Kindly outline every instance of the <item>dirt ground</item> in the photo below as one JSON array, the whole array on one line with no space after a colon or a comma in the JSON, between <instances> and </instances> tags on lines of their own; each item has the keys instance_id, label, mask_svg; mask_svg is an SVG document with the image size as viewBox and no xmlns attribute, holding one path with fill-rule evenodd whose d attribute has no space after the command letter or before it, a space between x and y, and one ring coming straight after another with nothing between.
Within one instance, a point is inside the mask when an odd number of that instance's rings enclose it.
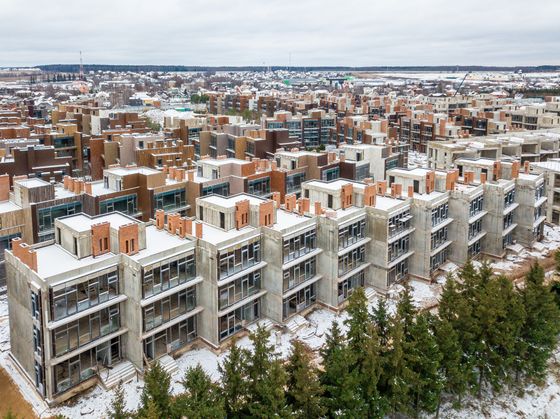
<instances>
[{"instance_id":1,"label":"dirt ground","mask_svg":"<svg viewBox=\"0 0 560 419\"><path fill-rule=\"evenodd\" d=\"M8 375L4 369L0 367L0 417L4 417L10 410L18 419L23 418L34 418L38 417L34 413L31 407L22 396L18 388Z\"/></svg>"}]
</instances>

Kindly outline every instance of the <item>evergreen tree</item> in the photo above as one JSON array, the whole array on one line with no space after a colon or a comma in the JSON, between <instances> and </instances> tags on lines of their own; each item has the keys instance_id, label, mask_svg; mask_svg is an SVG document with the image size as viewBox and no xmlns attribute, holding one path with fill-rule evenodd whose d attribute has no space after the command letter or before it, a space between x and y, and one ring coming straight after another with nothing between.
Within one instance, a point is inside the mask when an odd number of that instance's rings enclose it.
<instances>
[{"instance_id":1,"label":"evergreen tree","mask_svg":"<svg viewBox=\"0 0 560 419\"><path fill-rule=\"evenodd\" d=\"M378 392L377 386L381 371L381 359L380 357L381 347L372 318L368 311L367 300L363 288L358 288L351 294L347 310L349 317L345 320L345 324L348 328L347 336L348 348L351 352L354 363L352 367L359 379L361 396L367 406L368 412L367 417L381 417L385 407L383 401Z\"/></svg>"},{"instance_id":2,"label":"evergreen tree","mask_svg":"<svg viewBox=\"0 0 560 419\"><path fill-rule=\"evenodd\" d=\"M475 355L478 378L477 390L480 396L482 384L488 383L496 390L500 389L504 381L510 381L509 373L515 364L516 354L515 356L516 343L520 336L520 331L523 324L525 315L523 307L517 294L514 290L511 281L503 276L494 277L481 270L480 274L484 279L490 275L490 279L486 280L485 292L481 293L480 301L475 314L478 318L478 322L480 326L480 335L477 341L477 351Z\"/></svg>"},{"instance_id":3,"label":"evergreen tree","mask_svg":"<svg viewBox=\"0 0 560 419\"><path fill-rule=\"evenodd\" d=\"M362 287L355 289L349 298L349 303L347 307L348 318L343 323L348 327L347 340L350 351L353 353L356 363L360 364L363 360L364 356L363 350L365 343L369 338L368 333L371 323L371 318L368 312L367 305L367 299L364 291Z\"/></svg>"},{"instance_id":4,"label":"evergreen tree","mask_svg":"<svg viewBox=\"0 0 560 419\"><path fill-rule=\"evenodd\" d=\"M270 334L267 330L259 326L250 336L253 346L253 351L249 354L247 363L248 387L248 394L249 398L248 409L250 415L258 417L285 417L289 415L289 409L286 400L284 388L286 381L286 373L280 360L274 355L272 346L268 342Z\"/></svg>"},{"instance_id":5,"label":"evergreen tree","mask_svg":"<svg viewBox=\"0 0 560 419\"><path fill-rule=\"evenodd\" d=\"M544 269L535 262L525 279L525 285L520 292L520 296L525 312L525 317L520 340L523 344L519 353L519 363L517 367L517 375L523 372L530 378L542 379L546 372L547 362L557 344L558 336L560 332L560 310L555 301L555 296L544 283Z\"/></svg>"},{"instance_id":6,"label":"evergreen tree","mask_svg":"<svg viewBox=\"0 0 560 419\"><path fill-rule=\"evenodd\" d=\"M225 417L224 402L220 395L218 387L205 372L199 364L196 367L190 368L186 371L185 376L182 382L185 392L176 398L173 407L174 417L178 418L185 417L192 419L201 419L212 418L219 419Z\"/></svg>"},{"instance_id":7,"label":"evergreen tree","mask_svg":"<svg viewBox=\"0 0 560 419\"><path fill-rule=\"evenodd\" d=\"M325 389L325 399L329 417L354 418L367 416L367 407L360 393L359 386L360 382L357 370L353 369L354 360L341 332L337 322L333 322L330 334L327 335L326 342L320 352L323 359L323 366L324 370L321 376L321 382Z\"/></svg>"},{"instance_id":8,"label":"evergreen tree","mask_svg":"<svg viewBox=\"0 0 560 419\"><path fill-rule=\"evenodd\" d=\"M108 413L109 418L114 419L126 419L131 415L126 411L124 391L122 382L121 380L115 390L113 398L110 409Z\"/></svg>"},{"instance_id":9,"label":"evergreen tree","mask_svg":"<svg viewBox=\"0 0 560 419\"><path fill-rule=\"evenodd\" d=\"M411 396L412 408L417 418L422 410L431 413L436 412L443 387L443 377L441 373L440 366L442 355L438 346L437 341L431 330L431 316L422 313L417 315L416 320L411 328L411 340L407 356L409 367L413 373L412 375L413 379L411 383Z\"/></svg>"},{"instance_id":10,"label":"evergreen tree","mask_svg":"<svg viewBox=\"0 0 560 419\"><path fill-rule=\"evenodd\" d=\"M380 342L383 347L386 346L388 338L388 333L390 322L389 313L388 315L386 300L385 298L380 298L376 306L373 311L373 318L376 329L376 332L380 340Z\"/></svg>"},{"instance_id":11,"label":"evergreen tree","mask_svg":"<svg viewBox=\"0 0 560 419\"><path fill-rule=\"evenodd\" d=\"M162 414L158 407L157 403L153 399L149 398L151 399L147 399L146 405L141 408L136 416L140 419L161 419L169 417Z\"/></svg>"},{"instance_id":12,"label":"evergreen tree","mask_svg":"<svg viewBox=\"0 0 560 419\"><path fill-rule=\"evenodd\" d=\"M220 388L222 393L222 397L225 402L225 410L228 418L239 418L246 411L248 394L247 383L247 352L237 346L234 338L228 355L222 364L218 365L218 370L221 376L221 384Z\"/></svg>"},{"instance_id":13,"label":"evergreen tree","mask_svg":"<svg viewBox=\"0 0 560 419\"><path fill-rule=\"evenodd\" d=\"M414 378L412 372L409 367L406 352L408 344L405 337L404 330L404 322L397 317L393 321L390 330L389 338L390 344L389 350L386 356L386 361L381 379L382 394L387 398L390 413L394 416L400 413L405 415L410 413L410 408L411 393L410 384Z\"/></svg>"},{"instance_id":14,"label":"evergreen tree","mask_svg":"<svg viewBox=\"0 0 560 419\"><path fill-rule=\"evenodd\" d=\"M157 360L149 369L145 375L144 380L145 383L143 391L141 395L141 400L140 415L146 415L150 410L153 412L157 412L164 418L170 417L171 411L170 409L171 405L170 387L171 379L170 375L162 368Z\"/></svg>"},{"instance_id":15,"label":"evergreen tree","mask_svg":"<svg viewBox=\"0 0 560 419\"><path fill-rule=\"evenodd\" d=\"M323 417L326 412L323 397L323 389L318 378L318 371L312 363L309 346L298 340L292 341L292 352L290 356L286 367L287 377L287 399L293 413L294 417L303 419Z\"/></svg>"},{"instance_id":16,"label":"evergreen tree","mask_svg":"<svg viewBox=\"0 0 560 419\"><path fill-rule=\"evenodd\" d=\"M441 373L444 379L443 384L443 390L448 393L457 397L459 402L466 391L468 387L468 376L465 365L462 361L462 348L457 333L453 328L451 323L446 319L439 319L435 324L435 336L437 344L442 356L440 364ZM440 400L438 400L438 410L439 408Z\"/></svg>"},{"instance_id":17,"label":"evergreen tree","mask_svg":"<svg viewBox=\"0 0 560 419\"><path fill-rule=\"evenodd\" d=\"M404 292L400 295L399 300L397 306L397 317L402 323L404 336L407 341L410 337L410 329L414 321L417 311L413 303L411 294L410 285L406 284L404 286Z\"/></svg>"}]
</instances>

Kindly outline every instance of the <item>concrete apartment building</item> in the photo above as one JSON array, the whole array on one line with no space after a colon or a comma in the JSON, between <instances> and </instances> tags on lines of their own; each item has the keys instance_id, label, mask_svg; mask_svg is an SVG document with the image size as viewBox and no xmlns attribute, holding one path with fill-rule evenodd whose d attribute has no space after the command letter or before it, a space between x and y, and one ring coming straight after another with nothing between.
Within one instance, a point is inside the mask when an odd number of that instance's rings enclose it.
<instances>
[{"instance_id":1,"label":"concrete apartment building","mask_svg":"<svg viewBox=\"0 0 560 419\"><path fill-rule=\"evenodd\" d=\"M523 106L518 109L513 109L509 111L511 118L511 123L512 127L525 130L537 130L558 127L560 124L560 114L548 111L547 103L541 103L543 104L538 104Z\"/></svg>"},{"instance_id":2,"label":"concrete apartment building","mask_svg":"<svg viewBox=\"0 0 560 419\"><path fill-rule=\"evenodd\" d=\"M449 227L454 221L449 211L449 192L453 186L452 173L441 172L439 177L433 172L419 168L410 170L397 168L387 171L388 181L392 189L407 190L412 199L410 212L413 218L414 231L411 236L411 246L415 254L411 257L409 269L410 275L426 280L431 280L439 268L447 262L449 257L449 248L452 243L449 236ZM442 187L436 183L443 183Z\"/></svg>"},{"instance_id":3,"label":"concrete apartment building","mask_svg":"<svg viewBox=\"0 0 560 419\"><path fill-rule=\"evenodd\" d=\"M336 124L336 116L325 112L321 110L312 110L305 116L300 114L295 116L290 112L283 111L275 112L273 118L267 118L262 121L263 128L270 129L288 129L290 137L296 138L303 147L316 147L322 144L328 144L331 136L331 128L335 128Z\"/></svg>"},{"instance_id":4,"label":"concrete apartment building","mask_svg":"<svg viewBox=\"0 0 560 419\"><path fill-rule=\"evenodd\" d=\"M194 240L169 233L158 227L145 224L119 213L94 217L81 214L57 219L55 242L33 249L15 238L12 250L6 253L9 306L11 322L11 342L12 354L18 365L43 397L50 403L60 402L100 381L107 387L115 385L122 379L127 380L143 369L148 361L180 351L197 337L197 317L202 310L196 303L197 287L202 278L196 277Z\"/></svg>"},{"instance_id":5,"label":"concrete apartment building","mask_svg":"<svg viewBox=\"0 0 560 419\"><path fill-rule=\"evenodd\" d=\"M320 266L319 271L323 277L321 281L320 301L332 307L338 307L345 302L355 288L361 286L373 287L384 292L391 284L408 279L409 260L413 253L410 243L410 236L414 230L411 223L412 217L410 209L411 200L394 193L387 195L386 182L370 183L356 182L340 179L327 182L317 180L305 182L303 187L305 199L315 202L311 210L318 218L318 244L323 251L319 259Z\"/></svg>"},{"instance_id":6,"label":"concrete apartment building","mask_svg":"<svg viewBox=\"0 0 560 419\"><path fill-rule=\"evenodd\" d=\"M449 141L433 141L428 143L427 155L429 168L433 169L448 170L455 168L455 160L459 158L482 158L507 161L520 160L523 165L525 161L534 162L544 161L559 157L560 132L558 129L548 130L517 132L513 134L472 138L466 138Z\"/></svg>"},{"instance_id":7,"label":"concrete apartment building","mask_svg":"<svg viewBox=\"0 0 560 419\"><path fill-rule=\"evenodd\" d=\"M549 161L530 163L530 169L532 173L544 175L545 185L545 193L547 198L546 213L546 221L555 224L560 224L560 159L550 159Z\"/></svg>"}]
</instances>

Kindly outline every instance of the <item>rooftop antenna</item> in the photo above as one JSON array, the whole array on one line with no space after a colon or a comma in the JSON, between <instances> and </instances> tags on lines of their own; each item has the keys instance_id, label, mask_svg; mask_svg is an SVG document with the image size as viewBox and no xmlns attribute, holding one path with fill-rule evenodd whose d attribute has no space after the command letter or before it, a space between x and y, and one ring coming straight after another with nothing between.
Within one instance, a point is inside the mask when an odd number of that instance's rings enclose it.
<instances>
[{"instance_id":1,"label":"rooftop antenna","mask_svg":"<svg viewBox=\"0 0 560 419\"><path fill-rule=\"evenodd\" d=\"M84 79L83 63L82 56L82 52L80 49L80 60L79 75L79 79L82 80Z\"/></svg>"}]
</instances>

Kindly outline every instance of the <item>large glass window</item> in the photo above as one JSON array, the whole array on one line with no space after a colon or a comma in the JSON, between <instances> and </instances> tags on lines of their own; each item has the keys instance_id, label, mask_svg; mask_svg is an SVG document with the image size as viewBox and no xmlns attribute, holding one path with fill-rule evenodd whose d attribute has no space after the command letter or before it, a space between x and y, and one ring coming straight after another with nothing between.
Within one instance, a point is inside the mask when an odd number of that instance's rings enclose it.
<instances>
[{"instance_id":1,"label":"large glass window","mask_svg":"<svg viewBox=\"0 0 560 419\"><path fill-rule=\"evenodd\" d=\"M144 340L144 353L149 360L153 360L178 349L193 341L197 336L197 316L193 316L151 336Z\"/></svg>"},{"instance_id":2,"label":"large glass window","mask_svg":"<svg viewBox=\"0 0 560 419\"><path fill-rule=\"evenodd\" d=\"M471 217L477 214L483 210L483 203L484 199L483 195L481 195L470 202L469 216Z\"/></svg>"},{"instance_id":3,"label":"large glass window","mask_svg":"<svg viewBox=\"0 0 560 419\"><path fill-rule=\"evenodd\" d=\"M54 223L56 218L74 214L81 212L82 208L82 204L79 202L72 202L68 203L39 209L37 213L38 215L38 237L40 242L54 239Z\"/></svg>"},{"instance_id":4,"label":"large glass window","mask_svg":"<svg viewBox=\"0 0 560 419\"><path fill-rule=\"evenodd\" d=\"M148 331L178 317L192 310L196 307L196 287L191 287L177 293L154 302L154 303L148 305L143 308L144 331Z\"/></svg>"},{"instance_id":5,"label":"large glass window","mask_svg":"<svg viewBox=\"0 0 560 419\"><path fill-rule=\"evenodd\" d=\"M289 290L295 287L305 281L312 278L316 275L316 256L302 262L291 267L283 272L283 288L284 292Z\"/></svg>"},{"instance_id":6,"label":"large glass window","mask_svg":"<svg viewBox=\"0 0 560 419\"><path fill-rule=\"evenodd\" d=\"M339 235L338 246L339 250L347 247L365 238L366 230L366 223L365 219L362 219L339 229Z\"/></svg>"},{"instance_id":7,"label":"large glass window","mask_svg":"<svg viewBox=\"0 0 560 419\"><path fill-rule=\"evenodd\" d=\"M270 183L270 177L266 176L268 177L264 177L248 181L248 193L253 194L259 196L263 196L271 194Z\"/></svg>"},{"instance_id":8,"label":"large glass window","mask_svg":"<svg viewBox=\"0 0 560 419\"><path fill-rule=\"evenodd\" d=\"M248 324L260 319L260 299L251 301L243 306L219 318L219 336L220 340L228 338L236 333Z\"/></svg>"},{"instance_id":9,"label":"large glass window","mask_svg":"<svg viewBox=\"0 0 560 419\"><path fill-rule=\"evenodd\" d=\"M185 189L179 189L181 190L176 190L159 193L154 195L155 209L162 209L167 212L174 211L178 209L186 206L186 194Z\"/></svg>"},{"instance_id":10,"label":"large glass window","mask_svg":"<svg viewBox=\"0 0 560 419\"><path fill-rule=\"evenodd\" d=\"M515 200L515 189L510 190L512 191L507 192L504 198L504 208L506 208L514 204Z\"/></svg>"},{"instance_id":11,"label":"large glass window","mask_svg":"<svg viewBox=\"0 0 560 419\"><path fill-rule=\"evenodd\" d=\"M117 270L71 285L63 285L51 289L51 314L53 320L58 320L102 303L118 296L119 291L118 276Z\"/></svg>"},{"instance_id":12,"label":"large glass window","mask_svg":"<svg viewBox=\"0 0 560 419\"><path fill-rule=\"evenodd\" d=\"M283 300L283 320L305 309L310 306L316 302L316 285L317 284L313 283L290 296Z\"/></svg>"},{"instance_id":13,"label":"large glass window","mask_svg":"<svg viewBox=\"0 0 560 419\"><path fill-rule=\"evenodd\" d=\"M219 310L223 310L248 297L258 292L261 288L261 270L252 272L225 285L219 288L218 292L219 300Z\"/></svg>"},{"instance_id":14,"label":"large glass window","mask_svg":"<svg viewBox=\"0 0 560 419\"><path fill-rule=\"evenodd\" d=\"M389 220L389 237L395 236L406 230L410 229L411 225L411 221L412 217L409 210L407 210L393 216Z\"/></svg>"},{"instance_id":15,"label":"large glass window","mask_svg":"<svg viewBox=\"0 0 560 419\"><path fill-rule=\"evenodd\" d=\"M196 277L195 260L195 255L191 254L187 256L172 260L166 260L143 268L142 280L143 288L143 299L155 295L193 279Z\"/></svg>"},{"instance_id":16,"label":"large glass window","mask_svg":"<svg viewBox=\"0 0 560 419\"><path fill-rule=\"evenodd\" d=\"M109 213L117 211L133 216L137 214L137 197L135 193L131 195L127 195L101 201L99 205L101 214Z\"/></svg>"},{"instance_id":17,"label":"large glass window","mask_svg":"<svg viewBox=\"0 0 560 419\"><path fill-rule=\"evenodd\" d=\"M448 231L447 227L444 227L435 232L431 234L431 250L435 250L446 242L448 238Z\"/></svg>"},{"instance_id":18,"label":"large glass window","mask_svg":"<svg viewBox=\"0 0 560 419\"><path fill-rule=\"evenodd\" d=\"M120 329L120 318L119 305L117 304L86 316L57 328L52 332L53 352L56 356L60 356L68 352L70 352L99 338L108 335Z\"/></svg>"},{"instance_id":19,"label":"large glass window","mask_svg":"<svg viewBox=\"0 0 560 419\"><path fill-rule=\"evenodd\" d=\"M409 242L410 240L408 235L393 242L388 245L388 261L391 262L395 260L405 254L409 251Z\"/></svg>"},{"instance_id":20,"label":"large glass window","mask_svg":"<svg viewBox=\"0 0 560 419\"><path fill-rule=\"evenodd\" d=\"M365 261L365 246L360 246L346 253L338 258L338 272L339 276L341 276L363 264Z\"/></svg>"},{"instance_id":21,"label":"large glass window","mask_svg":"<svg viewBox=\"0 0 560 419\"><path fill-rule=\"evenodd\" d=\"M120 338L118 337L101 344L90 350L86 351L59 364L54 367L54 379L55 393L62 393L90 378L94 375L98 367L109 366L115 364L121 358L120 347Z\"/></svg>"},{"instance_id":22,"label":"large glass window","mask_svg":"<svg viewBox=\"0 0 560 419\"><path fill-rule=\"evenodd\" d=\"M287 194L300 192L301 190L301 183L305 181L305 173L303 172L301 173L296 173L291 175L287 175L286 178L286 192Z\"/></svg>"},{"instance_id":23,"label":"large glass window","mask_svg":"<svg viewBox=\"0 0 560 419\"><path fill-rule=\"evenodd\" d=\"M284 240L283 245L283 259L284 263L288 262L306 254L312 251L316 248L316 234L315 230L310 230L305 232L286 240Z\"/></svg>"},{"instance_id":24,"label":"large glass window","mask_svg":"<svg viewBox=\"0 0 560 419\"><path fill-rule=\"evenodd\" d=\"M365 285L365 273L363 270L348 278L338 284L338 302L341 303L347 299L351 294L354 290Z\"/></svg>"},{"instance_id":25,"label":"large glass window","mask_svg":"<svg viewBox=\"0 0 560 419\"><path fill-rule=\"evenodd\" d=\"M214 194L224 196L229 196L230 192L229 183L225 182L227 183L221 183L208 186L204 187L202 190L202 196L206 196L212 194Z\"/></svg>"},{"instance_id":26,"label":"large glass window","mask_svg":"<svg viewBox=\"0 0 560 419\"><path fill-rule=\"evenodd\" d=\"M447 203L439 206L433 209L432 210L432 226L435 226L446 220L448 217L448 205Z\"/></svg>"},{"instance_id":27,"label":"large glass window","mask_svg":"<svg viewBox=\"0 0 560 419\"><path fill-rule=\"evenodd\" d=\"M225 250L219 252L218 261L219 259L219 276L221 280L242 270L253 266L261 261L260 242L260 238L254 238L249 243Z\"/></svg>"}]
</instances>

